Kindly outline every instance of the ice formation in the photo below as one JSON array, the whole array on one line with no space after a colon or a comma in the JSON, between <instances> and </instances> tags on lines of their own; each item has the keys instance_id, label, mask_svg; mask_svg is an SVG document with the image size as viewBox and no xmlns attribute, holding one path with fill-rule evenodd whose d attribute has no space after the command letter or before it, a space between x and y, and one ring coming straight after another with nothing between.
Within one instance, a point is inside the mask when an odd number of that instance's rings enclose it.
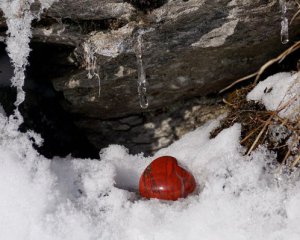
<instances>
[{"instance_id":1,"label":"ice formation","mask_svg":"<svg viewBox=\"0 0 300 240\"><path fill-rule=\"evenodd\" d=\"M101 88L101 82L100 77L98 71L99 70L97 64L97 58L95 54L95 47L92 42L88 41L87 41L83 43L83 45L84 57L86 70L88 71L87 77L90 79L96 78L98 81L98 95L100 98Z\"/></svg>"},{"instance_id":2,"label":"ice formation","mask_svg":"<svg viewBox=\"0 0 300 240\"><path fill-rule=\"evenodd\" d=\"M28 61L27 59L29 55L30 51L29 43L32 35L31 28L31 23L34 19L39 17L43 10L51 6L51 4L56 0L40 0L40 10L36 12L32 12L30 7L36 1L32 0L0 0L0 8L3 12L6 19L6 23L8 28L6 41L7 49L8 54L14 67L14 75L11 80L12 86L16 87L17 91L17 96L15 104L17 108L15 114L15 118L20 124L22 121L22 117L18 110L18 106L24 101L25 97L25 91L24 93L23 88L25 77L25 72Z\"/></svg>"},{"instance_id":3,"label":"ice formation","mask_svg":"<svg viewBox=\"0 0 300 240\"><path fill-rule=\"evenodd\" d=\"M146 75L144 67L143 58L143 33L144 35L147 31L140 29L138 32L137 37L137 41L135 51L137 60L138 74L138 79L137 83L138 85L138 91L139 101L141 108L146 109L144 108L148 108L149 103L148 102L147 91L147 87L148 83L147 82Z\"/></svg>"},{"instance_id":4,"label":"ice formation","mask_svg":"<svg viewBox=\"0 0 300 240\"><path fill-rule=\"evenodd\" d=\"M284 45L285 44L289 42L289 22L287 16L287 0L279 0L281 11L281 41Z\"/></svg>"}]
</instances>

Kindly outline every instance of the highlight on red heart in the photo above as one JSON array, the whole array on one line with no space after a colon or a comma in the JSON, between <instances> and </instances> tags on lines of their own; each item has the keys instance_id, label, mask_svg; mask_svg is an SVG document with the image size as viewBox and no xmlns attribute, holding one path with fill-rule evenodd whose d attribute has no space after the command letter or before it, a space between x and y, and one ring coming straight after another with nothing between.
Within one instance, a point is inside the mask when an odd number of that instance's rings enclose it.
<instances>
[{"instance_id":1,"label":"highlight on red heart","mask_svg":"<svg viewBox=\"0 0 300 240\"><path fill-rule=\"evenodd\" d=\"M154 160L147 166L142 175L139 182L139 191L141 196L147 198L155 198L163 200L172 200L174 201L180 198L184 198L186 197L195 190L196 184L195 179L192 174L185 169L179 166L177 159L173 157L169 156L163 156Z\"/></svg>"}]
</instances>

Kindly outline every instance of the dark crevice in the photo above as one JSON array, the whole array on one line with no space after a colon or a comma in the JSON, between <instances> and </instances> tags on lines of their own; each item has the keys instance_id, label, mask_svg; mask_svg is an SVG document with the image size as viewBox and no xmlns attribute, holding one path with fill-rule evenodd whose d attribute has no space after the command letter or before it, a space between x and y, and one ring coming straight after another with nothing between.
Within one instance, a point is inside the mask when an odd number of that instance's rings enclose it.
<instances>
[{"instance_id":1,"label":"dark crevice","mask_svg":"<svg viewBox=\"0 0 300 240\"><path fill-rule=\"evenodd\" d=\"M34 19L33 24L32 23L33 28L39 28L43 27L45 28L50 27L55 24L60 24L66 26L67 28L71 28L82 34L88 34L94 31L114 30L126 25L127 21L114 18L113 18L97 20L85 20L81 19L61 18L58 19L49 17L45 17L38 21Z\"/></svg>"},{"instance_id":2,"label":"dark crevice","mask_svg":"<svg viewBox=\"0 0 300 240\"><path fill-rule=\"evenodd\" d=\"M147 12L160 7L164 5L164 4L168 2L167 0L124 0L124 2L127 2L131 4L136 8L144 12Z\"/></svg>"},{"instance_id":3,"label":"dark crevice","mask_svg":"<svg viewBox=\"0 0 300 240\"><path fill-rule=\"evenodd\" d=\"M74 49L72 47L68 47L57 45L48 45L36 43L31 45L32 51L29 59L30 65L27 72L27 80L25 85L25 89L27 93L27 98L21 109L24 113L25 122L22 126L23 129L32 129L41 134L45 141L43 146L39 150L44 156L51 157L55 155L64 156L71 153L74 157L83 157L98 158L98 152L89 142L81 131L74 125L72 117L62 108L60 102L64 100L62 94L55 91L51 82L51 79L62 77L76 70L76 66L69 62L68 58Z\"/></svg>"},{"instance_id":4,"label":"dark crevice","mask_svg":"<svg viewBox=\"0 0 300 240\"><path fill-rule=\"evenodd\" d=\"M65 156L70 154L74 157L87 158L99 158L98 152L89 142L83 133L76 127L70 114L62 108L60 103L63 99L62 94L55 91L51 82L51 79L64 76L66 74L70 74L76 67L67 60L74 48L55 45L35 44L31 45L32 51L29 58L30 65L27 70L26 75L26 79L24 89L26 92L26 98L24 103L20 105L20 110L24 118L24 122L19 129L24 133L28 130L32 130L40 134L44 140L43 147L36 147L40 153L49 158L56 156ZM16 93L15 89L10 87L9 84L5 86L0 86L0 102L8 115L12 114L14 110L14 104ZM4 62L0 62L0 71L7 72L7 68L11 68L8 61ZM4 44L0 46L0 60L6 52ZM9 79L7 73L5 77Z\"/></svg>"}]
</instances>

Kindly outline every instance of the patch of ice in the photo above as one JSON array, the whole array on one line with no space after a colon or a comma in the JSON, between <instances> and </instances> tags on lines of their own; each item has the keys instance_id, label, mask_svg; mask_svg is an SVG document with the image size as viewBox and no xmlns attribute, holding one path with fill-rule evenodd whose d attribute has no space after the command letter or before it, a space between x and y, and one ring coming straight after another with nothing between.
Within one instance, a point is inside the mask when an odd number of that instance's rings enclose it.
<instances>
[{"instance_id":1,"label":"patch of ice","mask_svg":"<svg viewBox=\"0 0 300 240\"><path fill-rule=\"evenodd\" d=\"M287 44L289 41L289 23L287 15L287 0L279 0L279 2L281 10L281 41L283 44Z\"/></svg>"}]
</instances>

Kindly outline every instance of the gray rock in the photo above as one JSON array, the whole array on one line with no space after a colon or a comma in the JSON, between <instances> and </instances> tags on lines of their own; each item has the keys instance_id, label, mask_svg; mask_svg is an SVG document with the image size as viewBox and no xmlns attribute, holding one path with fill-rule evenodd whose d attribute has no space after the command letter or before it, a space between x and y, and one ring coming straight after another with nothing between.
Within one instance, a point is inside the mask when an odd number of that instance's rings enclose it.
<instances>
[{"instance_id":1,"label":"gray rock","mask_svg":"<svg viewBox=\"0 0 300 240\"><path fill-rule=\"evenodd\" d=\"M129 149L130 153L137 154L142 152L147 155L153 154L158 150L167 146L183 136L185 134L195 129L208 121L216 118L221 115L226 113L228 109L220 104L215 103L215 99L209 101L204 99L195 99L187 101L179 102L161 110L154 111L147 113L133 115L125 118L121 118L105 120L82 118L76 120L76 123L79 128L84 130L89 140L96 148L100 149L106 147L111 144L119 144L123 145Z\"/></svg>"},{"instance_id":2,"label":"gray rock","mask_svg":"<svg viewBox=\"0 0 300 240\"><path fill-rule=\"evenodd\" d=\"M82 69L74 74L54 80L54 85L57 91L62 91L69 104L65 107L71 112L95 118L107 119L145 111L140 108L137 92L137 66L135 52L135 46L139 28L151 30L143 35L143 59L148 81L149 110L157 109L179 100L199 96L218 91L236 79L253 72L266 61L273 57L285 48L280 42L280 17L279 8L276 0L264 1L212 1L196 0L184 1L174 0L147 14L137 14L133 12L127 24L113 30L95 31L85 35L78 41L73 41L76 46L74 61L81 65ZM87 61L96 61L95 70L99 74L101 82L101 95L98 97L98 81L96 77L88 80ZM292 37L295 33L296 28L292 28ZM89 54L85 50L87 45L90 49Z\"/></svg>"},{"instance_id":3,"label":"gray rock","mask_svg":"<svg viewBox=\"0 0 300 240\"><path fill-rule=\"evenodd\" d=\"M60 0L52 5L52 6L45 14L45 16L56 18L67 18L79 20L79 19L84 20L97 20L113 18L129 18L135 10L129 3L125 3L124 1L120 0L79 0L75 1L71 0Z\"/></svg>"}]
</instances>

